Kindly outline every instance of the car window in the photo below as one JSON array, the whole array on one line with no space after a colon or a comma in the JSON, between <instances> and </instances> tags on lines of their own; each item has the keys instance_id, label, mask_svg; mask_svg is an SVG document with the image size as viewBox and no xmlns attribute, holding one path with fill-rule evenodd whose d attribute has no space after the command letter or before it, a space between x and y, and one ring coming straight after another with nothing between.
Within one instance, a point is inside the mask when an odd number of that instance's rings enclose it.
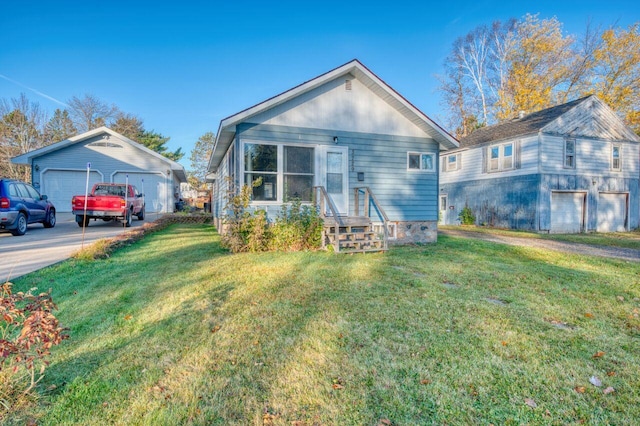
<instances>
[{"instance_id":1,"label":"car window","mask_svg":"<svg viewBox=\"0 0 640 426\"><path fill-rule=\"evenodd\" d=\"M9 196L12 197L18 197L20 196L18 192L17 188L15 184L11 184L9 187Z\"/></svg>"},{"instance_id":2,"label":"car window","mask_svg":"<svg viewBox=\"0 0 640 426\"><path fill-rule=\"evenodd\" d=\"M24 184L31 198L33 198L37 200L40 199L40 195L36 189L29 185Z\"/></svg>"},{"instance_id":3,"label":"car window","mask_svg":"<svg viewBox=\"0 0 640 426\"><path fill-rule=\"evenodd\" d=\"M28 192L24 184L18 183L16 184L15 184L18 194L18 196L24 198L28 198L30 197Z\"/></svg>"}]
</instances>

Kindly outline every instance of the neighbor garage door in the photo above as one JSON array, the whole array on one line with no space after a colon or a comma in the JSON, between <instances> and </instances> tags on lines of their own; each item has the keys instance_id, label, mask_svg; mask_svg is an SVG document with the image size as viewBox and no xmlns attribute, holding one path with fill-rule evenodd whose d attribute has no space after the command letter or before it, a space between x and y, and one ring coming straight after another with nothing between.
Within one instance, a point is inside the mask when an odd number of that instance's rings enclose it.
<instances>
[{"instance_id":1,"label":"neighbor garage door","mask_svg":"<svg viewBox=\"0 0 640 426\"><path fill-rule=\"evenodd\" d=\"M580 233L583 229L584 221L585 193L573 192L553 192L551 198L551 232L562 233Z\"/></svg>"},{"instance_id":2,"label":"neighbor garage door","mask_svg":"<svg viewBox=\"0 0 640 426\"><path fill-rule=\"evenodd\" d=\"M85 193L87 175L87 171L55 170L47 170L43 173L40 191L43 194L47 195L48 199L53 203L58 212L71 212L71 198L75 195L81 195ZM102 177L97 171L91 171L89 177L89 192L94 183L102 182Z\"/></svg>"},{"instance_id":3,"label":"neighbor garage door","mask_svg":"<svg viewBox=\"0 0 640 426\"><path fill-rule=\"evenodd\" d=\"M625 227L627 220L627 194L622 193L600 193L598 198L597 217L597 232L622 232L626 230Z\"/></svg>"},{"instance_id":4,"label":"neighbor garage door","mask_svg":"<svg viewBox=\"0 0 640 426\"><path fill-rule=\"evenodd\" d=\"M132 173L127 173L121 172L115 174L113 178L113 182L118 183L125 183L128 174L128 180L129 184L134 185L139 191L144 193L145 197L145 211L148 213L173 211L173 205L168 210L167 205L168 203L167 198L166 179L161 173L144 173L140 172Z\"/></svg>"}]
</instances>

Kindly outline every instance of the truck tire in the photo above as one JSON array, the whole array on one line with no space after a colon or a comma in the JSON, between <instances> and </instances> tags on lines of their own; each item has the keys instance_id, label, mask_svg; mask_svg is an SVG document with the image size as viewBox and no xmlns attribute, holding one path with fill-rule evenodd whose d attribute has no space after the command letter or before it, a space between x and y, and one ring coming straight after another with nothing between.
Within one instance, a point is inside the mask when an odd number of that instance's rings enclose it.
<instances>
[{"instance_id":1,"label":"truck tire","mask_svg":"<svg viewBox=\"0 0 640 426\"><path fill-rule=\"evenodd\" d=\"M144 206L143 206L140 211L137 215L138 220L144 220L145 214L145 210Z\"/></svg>"},{"instance_id":2,"label":"truck tire","mask_svg":"<svg viewBox=\"0 0 640 426\"><path fill-rule=\"evenodd\" d=\"M128 211L125 218L125 227L131 227L132 223L132 213L129 211Z\"/></svg>"},{"instance_id":3,"label":"truck tire","mask_svg":"<svg viewBox=\"0 0 640 426\"><path fill-rule=\"evenodd\" d=\"M89 225L90 219L89 217L86 217L82 215L76 215L76 221L79 227L86 227Z\"/></svg>"}]
</instances>

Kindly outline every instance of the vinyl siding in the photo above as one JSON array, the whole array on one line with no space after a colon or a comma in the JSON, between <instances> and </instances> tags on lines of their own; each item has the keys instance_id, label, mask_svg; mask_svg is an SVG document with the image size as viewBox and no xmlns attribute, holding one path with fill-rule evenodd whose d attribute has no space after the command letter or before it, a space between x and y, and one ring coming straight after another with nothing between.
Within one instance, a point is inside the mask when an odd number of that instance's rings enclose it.
<instances>
[{"instance_id":1,"label":"vinyl siding","mask_svg":"<svg viewBox=\"0 0 640 426\"><path fill-rule=\"evenodd\" d=\"M338 136L338 146L348 147L349 195L349 209L352 214L354 199L353 188L360 186L369 186L385 210L391 221L408 221L437 220L437 205L438 166L436 161L436 172L407 172L407 152L433 152L438 159L438 145L433 139L404 136L394 136L371 133L341 132L330 130L268 125L245 124L238 125L237 132L238 145L242 142L276 142L286 144L301 144L334 146L333 137ZM358 181L358 172L364 173L365 178L363 182ZM219 171L220 177L224 175L225 171ZM269 211L277 210L269 205Z\"/></svg>"},{"instance_id":2,"label":"vinyl siding","mask_svg":"<svg viewBox=\"0 0 640 426\"><path fill-rule=\"evenodd\" d=\"M500 144L511 142L519 143L519 168L511 170L491 172L483 171L483 151L495 143L485 144L466 149L444 152L441 156L440 166L442 171L440 174L440 180L441 184L489 179L500 179L504 178L538 173L538 139L536 135L532 137L496 142ZM458 170L452 171L445 171L443 165L449 155L455 155L456 153L460 154L461 166Z\"/></svg>"}]
</instances>

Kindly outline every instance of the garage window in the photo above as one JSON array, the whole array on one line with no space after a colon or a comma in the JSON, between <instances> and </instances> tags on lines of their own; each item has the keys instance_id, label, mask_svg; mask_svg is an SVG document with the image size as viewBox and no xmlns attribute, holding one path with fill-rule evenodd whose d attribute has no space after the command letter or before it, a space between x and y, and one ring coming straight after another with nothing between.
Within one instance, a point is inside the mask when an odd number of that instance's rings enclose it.
<instances>
[{"instance_id":1,"label":"garage window","mask_svg":"<svg viewBox=\"0 0 640 426\"><path fill-rule=\"evenodd\" d=\"M575 169L576 165L575 156L575 139L566 139L564 149L564 168Z\"/></svg>"},{"instance_id":2,"label":"garage window","mask_svg":"<svg viewBox=\"0 0 640 426\"><path fill-rule=\"evenodd\" d=\"M611 169L614 171L621 171L622 149L620 145L614 145L612 146L611 157Z\"/></svg>"}]
</instances>

